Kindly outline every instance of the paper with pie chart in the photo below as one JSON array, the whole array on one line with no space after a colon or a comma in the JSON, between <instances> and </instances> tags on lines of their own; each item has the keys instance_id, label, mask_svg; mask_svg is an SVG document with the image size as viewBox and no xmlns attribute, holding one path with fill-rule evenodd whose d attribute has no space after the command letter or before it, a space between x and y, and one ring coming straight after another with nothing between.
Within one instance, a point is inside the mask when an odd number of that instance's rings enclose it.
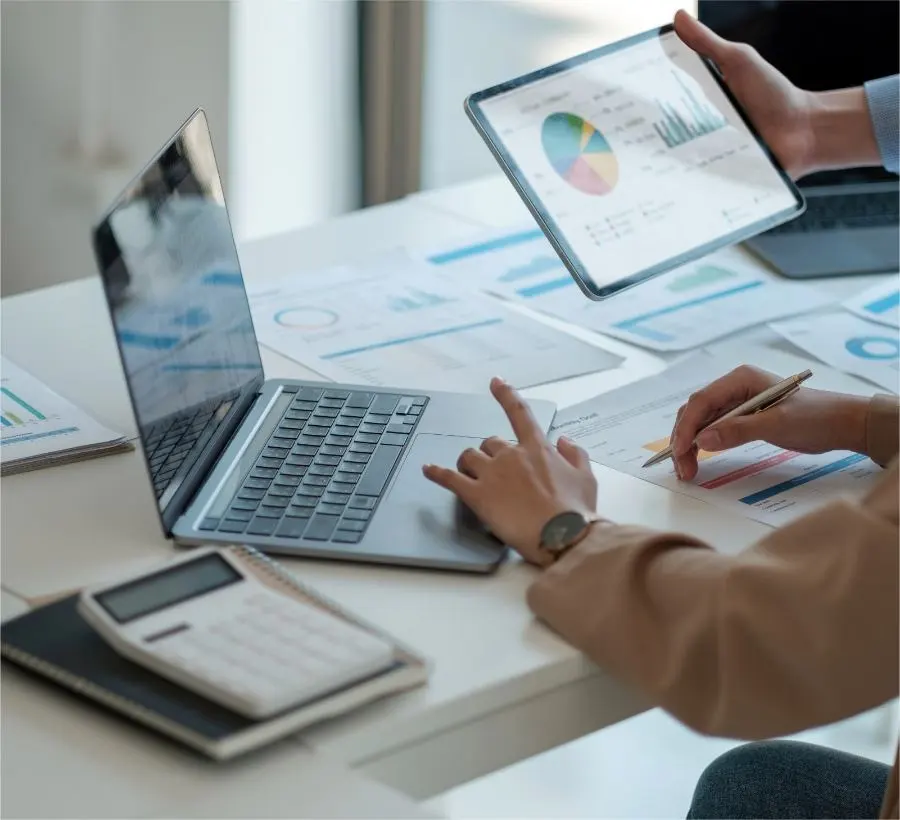
<instances>
[{"instance_id":1,"label":"paper with pie chart","mask_svg":"<svg viewBox=\"0 0 900 820\"><path fill-rule=\"evenodd\" d=\"M581 273L602 288L651 269L675 267L688 254L731 244L728 240L768 220L784 219L799 209L795 197L752 132L702 61L671 32L581 61L577 58L565 67L509 87L476 102L477 116L483 117L503 153L504 167L511 168L549 228L564 245Z\"/></svg>"},{"instance_id":2,"label":"paper with pie chart","mask_svg":"<svg viewBox=\"0 0 900 820\"><path fill-rule=\"evenodd\" d=\"M251 295L252 316L259 342L335 381L416 388L485 392L492 376L500 373L513 384L525 387L616 367L622 359L510 308L497 300L457 285L436 280L430 268L407 259L404 266L395 255L390 266L375 261L370 267L324 270L285 279Z\"/></svg>"},{"instance_id":3,"label":"paper with pie chart","mask_svg":"<svg viewBox=\"0 0 900 820\"><path fill-rule=\"evenodd\" d=\"M860 377L894 393L900 392L900 331L894 327L870 322L845 313L822 314L771 324L773 329L792 343L834 368Z\"/></svg>"}]
</instances>

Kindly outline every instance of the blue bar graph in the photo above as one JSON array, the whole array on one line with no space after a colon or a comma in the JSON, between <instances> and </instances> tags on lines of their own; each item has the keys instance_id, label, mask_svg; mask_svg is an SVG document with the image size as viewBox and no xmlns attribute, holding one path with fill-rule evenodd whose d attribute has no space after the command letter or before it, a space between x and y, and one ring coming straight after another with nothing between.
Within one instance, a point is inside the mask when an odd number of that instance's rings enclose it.
<instances>
[{"instance_id":1,"label":"blue bar graph","mask_svg":"<svg viewBox=\"0 0 900 820\"><path fill-rule=\"evenodd\" d=\"M500 324L504 320L498 317L473 323L445 328L409 336L377 342L341 351L338 351L321 356L322 359L329 360L350 356L361 353L425 340L431 338L458 333L475 329Z\"/></svg>"},{"instance_id":2,"label":"blue bar graph","mask_svg":"<svg viewBox=\"0 0 900 820\"><path fill-rule=\"evenodd\" d=\"M39 420L45 420L46 416L29 404L23 399L6 387L0 387L0 392L19 405L25 410Z\"/></svg>"},{"instance_id":3,"label":"blue bar graph","mask_svg":"<svg viewBox=\"0 0 900 820\"><path fill-rule=\"evenodd\" d=\"M547 281L537 284L519 289L515 292L521 297L527 299L534 298L556 290L576 285L569 275L565 277Z\"/></svg>"},{"instance_id":4,"label":"blue bar graph","mask_svg":"<svg viewBox=\"0 0 900 820\"><path fill-rule=\"evenodd\" d=\"M446 264L519 244L536 240L544 236L540 229L529 229L529 230L510 234L505 236L483 242L457 248L447 252L429 257L428 261L436 265Z\"/></svg>"},{"instance_id":5,"label":"blue bar graph","mask_svg":"<svg viewBox=\"0 0 900 820\"><path fill-rule=\"evenodd\" d=\"M765 489L740 499L741 503L752 505L784 493L796 487L815 480L829 474L843 470L865 459L863 454L854 454L804 474L777 484Z\"/></svg>"},{"instance_id":6,"label":"blue bar graph","mask_svg":"<svg viewBox=\"0 0 900 820\"><path fill-rule=\"evenodd\" d=\"M689 87L685 85L678 72L672 73L684 93L679 102L685 117L675 106L657 100L657 104L662 112L663 119L654 124L654 129L670 149L727 126L727 120L712 106L698 101Z\"/></svg>"},{"instance_id":7,"label":"blue bar graph","mask_svg":"<svg viewBox=\"0 0 900 820\"><path fill-rule=\"evenodd\" d=\"M11 421L10 421L4 416L0 416L0 423L1 421L3 426L13 426Z\"/></svg>"},{"instance_id":8,"label":"blue bar graph","mask_svg":"<svg viewBox=\"0 0 900 820\"><path fill-rule=\"evenodd\" d=\"M656 318L674 313L705 303L729 297L748 290L762 286L764 282L759 280L746 283L736 287L710 294L643 314L618 322L614 326L620 329L657 341L671 341L674 337L666 333L641 325Z\"/></svg>"},{"instance_id":9,"label":"blue bar graph","mask_svg":"<svg viewBox=\"0 0 900 820\"><path fill-rule=\"evenodd\" d=\"M560 269L563 266L558 257L550 255L546 256L537 256L529 262L524 264L511 267L498 278L499 282L509 283L532 277L548 271Z\"/></svg>"},{"instance_id":10,"label":"blue bar graph","mask_svg":"<svg viewBox=\"0 0 900 820\"><path fill-rule=\"evenodd\" d=\"M894 309L900 307L900 290L863 306L865 310L874 314L882 314Z\"/></svg>"},{"instance_id":11,"label":"blue bar graph","mask_svg":"<svg viewBox=\"0 0 900 820\"><path fill-rule=\"evenodd\" d=\"M61 435L77 432L80 428L76 427L70 427L68 428L62 428L50 431L12 436L0 440L0 445L6 445Z\"/></svg>"}]
</instances>

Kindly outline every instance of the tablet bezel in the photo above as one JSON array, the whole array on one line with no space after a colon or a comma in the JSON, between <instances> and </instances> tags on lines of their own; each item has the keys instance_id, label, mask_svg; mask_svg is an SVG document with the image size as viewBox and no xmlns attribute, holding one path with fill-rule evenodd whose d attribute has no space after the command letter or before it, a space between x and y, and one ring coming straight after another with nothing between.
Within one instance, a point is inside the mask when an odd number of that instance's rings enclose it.
<instances>
[{"instance_id":1,"label":"tablet bezel","mask_svg":"<svg viewBox=\"0 0 900 820\"><path fill-rule=\"evenodd\" d=\"M592 300L600 301L663 273L705 256L716 250L745 240L801 215L806 207L803 195L759 134L741 105L731 92L715 65L701 55L697 56L733 106L795 200L795 206L723 236L612 283L600 286L591 277L552 216L544 207L535 191L481 109L479 104L492 98L613 53L674 32L674 24L668 24L630 37L612 44L592 50L472 94L464 102L465 111L553 247L583 293Z\"/></svg>"}]
</instances>

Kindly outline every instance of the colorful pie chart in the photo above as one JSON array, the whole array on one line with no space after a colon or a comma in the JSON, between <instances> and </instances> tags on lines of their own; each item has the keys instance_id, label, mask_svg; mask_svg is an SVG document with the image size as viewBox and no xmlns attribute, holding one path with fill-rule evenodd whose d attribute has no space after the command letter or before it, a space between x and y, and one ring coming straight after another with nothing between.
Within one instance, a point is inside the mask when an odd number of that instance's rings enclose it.
<instances>
[{"instance_id":1,"label":"colorful pie chart","mask_svg":"<svg viewBox=\"0 0 900 820\"><path fill-rule=\"evenodd\" d=\"M590 195L606 195L615 188L619 174L618 162L607 140L593 125L577 115L566 113L553 113L545 119L542 128L542 145L549 162L559 176L578 191Z\"/></svg>"}]
</instances>

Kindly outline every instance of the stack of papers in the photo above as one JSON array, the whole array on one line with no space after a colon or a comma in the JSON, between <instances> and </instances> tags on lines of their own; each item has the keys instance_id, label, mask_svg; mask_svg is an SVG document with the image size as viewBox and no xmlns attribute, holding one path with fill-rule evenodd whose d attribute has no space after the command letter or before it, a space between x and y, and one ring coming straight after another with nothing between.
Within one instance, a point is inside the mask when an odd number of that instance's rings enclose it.
<instances>
[{"instance_id":1,"label":"stack of papers","mask_svg":"<svg viewBox=\"0 0 900 820\"><path fill-rule=\"evenodd\" d=\"M783 283L768 274L738 249L725 249L636 286L599 303L586 299L539 229L485 233L470 243L430 252L425 256L438 274L480 290L490 292L581 327L657 351L681 351L701 346L740 330L776 319L821 308L831 301L830 297L806 284Z\"/></svg>"},{"instance_id":2,"label":"stack of papers","mask_svg":"<svg viewBox=\"0 0 900 820\"><path fill-rule=\"evenodd\" d=\"M0 474L5 475L131 450L133 446L121 435L105 427L5 358L0 358L1 369L0 378Z\"/></svg>"}]
</instances>

